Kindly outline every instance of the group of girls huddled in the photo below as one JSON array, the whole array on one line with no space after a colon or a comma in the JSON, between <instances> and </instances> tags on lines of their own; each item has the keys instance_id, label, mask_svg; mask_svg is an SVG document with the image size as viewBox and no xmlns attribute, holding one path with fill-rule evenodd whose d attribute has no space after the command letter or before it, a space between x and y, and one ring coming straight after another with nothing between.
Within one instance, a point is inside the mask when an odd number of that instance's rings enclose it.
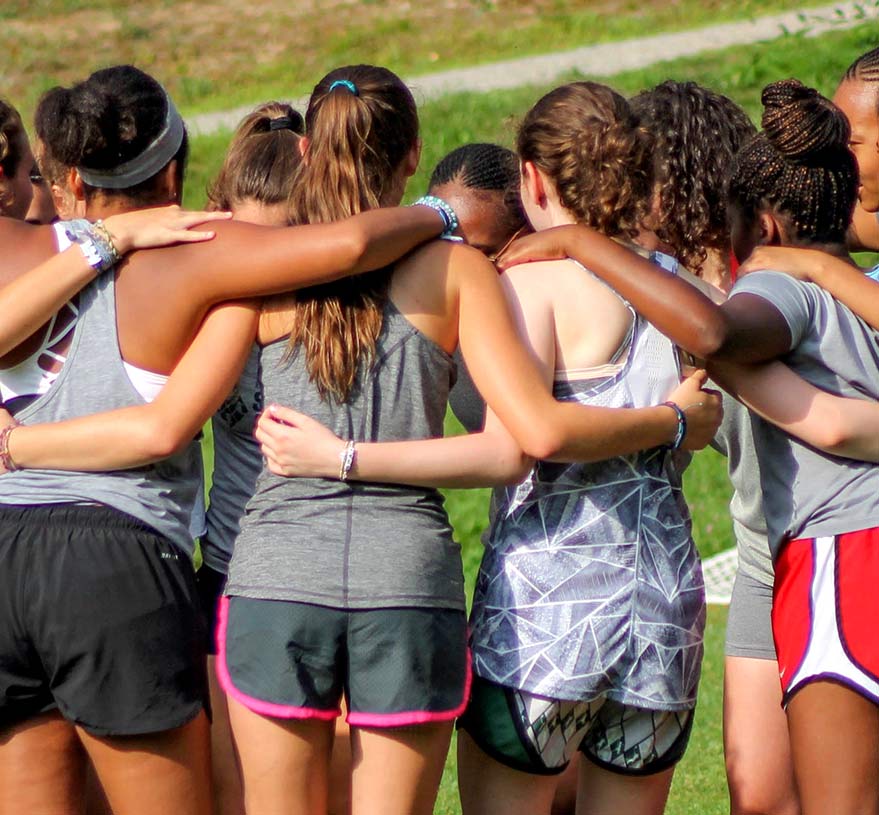
<instances>
[{"instance_id":1,"label":"group of girls huddled","mask_svg":"<svg viewBox=\"0 0 879 815\"><path fill-rule=\"evenodd\" d=\"M438 164L425 197L400 207L424 139L412 93L389 69L362 65L334 69L316 84L304 116L280 102L261 105L238 128L205 212L179 210L188 145L184 123L161 84L133 66L112 67L45 94L36 111L38 171L20 117L4 102L0 110L0 308L0 395L8 412L0 414L0 813L431 813L457 720L458 778L463 813L661 813L694 722L705 616L704 586L680 478L692 451L712 443L728 457L739 563L727 634L724 733L732 811L879 813L879 646L871 632L877 571L879 340L875 285L850 263L846 242L860 190L857 245L870 245L879 199L879 49L856 60L831 102L791 79L766 87L761 133L731 100L693 83L666 82L629 100L603 84L575 81L545 94L521 119L515 153L492 144L463 145ZM462 563L439 488L495 486L471 615L467 621ZM199 433L210 418L215 456L206 515ZM442 437L450 402L470 433Z\"/></svg>"}]
</instances>

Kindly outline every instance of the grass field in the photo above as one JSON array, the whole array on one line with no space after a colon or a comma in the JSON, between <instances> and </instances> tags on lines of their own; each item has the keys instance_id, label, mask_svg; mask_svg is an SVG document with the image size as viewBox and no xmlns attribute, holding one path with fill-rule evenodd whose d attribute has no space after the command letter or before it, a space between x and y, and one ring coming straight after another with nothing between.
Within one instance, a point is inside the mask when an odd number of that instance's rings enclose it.
<instances>
[{"instance_id":1,"label":"grass field","mask_svg":"<svg viewBox=\"0 0 879 815\"><path fill-rule=\"evenodd\" d=\"M309 92L315 81L333 66L363 62L387 64L405 76L578 46L799 8L798 0L447 0L441 3L414 3L397 0L267 0L257 4L243 4L235 0L210 0L204 4L178 0L6 0L0 4L0 50L4 55L3 95L12 99L29 118L40 92L56 84L70 82L105 64L132 62L155 74L169 89L185 113L222 109L274 97L293 98Z\"/></svg>"},{"instance_id":2,"label":"grass field","mask_svg":"<svg viewBox=\"0 0 879 815\"><path fill-rule=\"evenodd\" d=\"M756 119L760 110L760 91L768 81L793 75L829 94L853 57L879 44L879 26L867 25L852 30L835 32L813 39L790 35L772 44L733 49L702 57L675 61L615 77L611 83L626 95L651 86L668 77L696 80L731 96ZM689 750L676 775L667 811L671 815L720 815L728 811L721 738L723 644L726 608L710 607L706 635L706 649L698 712ZM512 146L517 120L546 88L528 87L510 92L454 95L425 105L421 109L424 144L422 167L409 185L409 199L423 192L430 169L445 152L463 142L488 139ZM702 555L706 557L734 545L727 506L730 492L723 459L710 449L697 455L685 478L685 489L693 514L695 539ZM480 535L486 520L487 490L447 492L447 506L463 551L468 593L471 589L481 553ZM218 167L228 137L222 135L195 139L187 201L200 204L205 184ZM455 751L451 751L436 810L441 815L455 815L460 812L455 785Z\"/></svg>"}]
</instances>

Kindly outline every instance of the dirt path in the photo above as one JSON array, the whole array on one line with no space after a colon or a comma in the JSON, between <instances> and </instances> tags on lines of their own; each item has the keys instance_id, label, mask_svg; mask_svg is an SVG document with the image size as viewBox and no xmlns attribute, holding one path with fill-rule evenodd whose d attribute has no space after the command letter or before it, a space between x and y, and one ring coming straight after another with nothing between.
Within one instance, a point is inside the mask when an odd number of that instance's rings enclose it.
<instances>
[{"instance_id":1,"label":"dirt path","mask_svg":"<svg viewBox=\"0 0 879 815\"><path fill-rule=\"evenodd\" d=\"M548 84L559 76L576 70L587 76L606 77L628 70L646 67L659 62L730 47L771 40L783 35L804 32L806 36L817 36L831 30L854 27L870 20L879 19L879 4L847 2L766 16L747 21L727 23L691 30L589 46L554 54L510 60L469 68L449 70L406 79L419 102L458 92L486 92L535 84ZM232 110L192 116L187 122L192 134L203 135L233 128L250 109L251 105ZM293 101L303 111L307 99Z\"/></svg>"}]
</instances>

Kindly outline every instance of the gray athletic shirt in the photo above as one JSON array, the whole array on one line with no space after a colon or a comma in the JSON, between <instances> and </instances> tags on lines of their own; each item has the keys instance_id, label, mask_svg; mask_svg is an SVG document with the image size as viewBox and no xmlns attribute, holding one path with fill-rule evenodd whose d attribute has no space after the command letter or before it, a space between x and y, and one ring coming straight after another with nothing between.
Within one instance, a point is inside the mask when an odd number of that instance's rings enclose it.
<instances>
[{"instance_id":1,"label":"gray athletic shirt","mask_svg":"<svg viewBox=\"0 0 879 815\"><path fill-rule=\"evenodd\" d=\"M0 504L27 505L63 504L102 504L139 519L176 544L188 555L192 556L193 546L189 525L194 499L200 487L201 460L200 445L194 441L182 452L154 464L132 469L101 473L94 473L42 470L22 470L0 475ZM80 312L67 360L49 391L19 413L16 418L26 424L60 421L123 407L144 404L144 400L133 387L124 369L117 337L114 274L103 275L80 293L79 300Z\"/></svg>"},{"instance_id":2,"label":"gray athletic shirt","mask_svg":"<svg viewBox=\"0 0 879 815\"><path fill-rule=\"evenodd\" d=\"M834 457L819 452L762 420L754 418L753 427L764 497L764 507L772 550L775 557L783 540L832 535L879 526L879 468L872 464ZM761 297L771 303L785 319L791 334L791 350L780 359L805 379L823 390L848 397L879 399L879 334L817 285L802 282L782 273L766 271L751 273L737 282L730 296L748 293Z\"/></svg>"},{"instance_id":3,"label":"gray athletic shirt","mask_svg":"<svg viewBox=\"0 0 879 815\"><path fill-rule=\"evenodd\" d=\"M333 480L277 477L264 468L257 481L255 494L248 503L229 568L227 594L258 598L307 602L338 608L429 607L464 609L461 549L454 541L440 492L434 489ZM286 359L287 339L267 345L260 354L265 402L288 405L322 422L343 438L369 442L442 437L444 413L455 370L453 359L406 320L392 304L388 302L373 364L359 374L351 396L345 405L321 400L309 377L302 352Z\"/></svg>"},{"instance_id":4,"label":"gray athletic shirt","mask_svg":"<svg viewBox=\"0 0 879 815\"><path fill-rule=\"evenodd\" d=\"M212 419L214 447L214 464L209 506L206 519L207 535L200 543L204 563L217 572L226 573L247 501L252 497L263 462L259 446L253 435L254 425L263 407L262 391L259 366L260 350L258 345L253 345L242 373L234 388Z\"/></svg>"}]
</instances>

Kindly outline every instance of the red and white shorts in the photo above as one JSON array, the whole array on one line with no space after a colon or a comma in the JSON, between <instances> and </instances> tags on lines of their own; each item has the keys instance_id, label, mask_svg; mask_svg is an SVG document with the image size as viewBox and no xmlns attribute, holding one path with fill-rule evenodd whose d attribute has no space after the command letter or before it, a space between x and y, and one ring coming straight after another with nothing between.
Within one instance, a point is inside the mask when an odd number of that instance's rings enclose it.
<instances>
[{"instance_id":1,"label":"red and white shorts","mask_svg":"<svg viewBox=\"0 0 879 815\"><path fill-rule=\"evenodd\" d=\"M798 690L812 681L823 680L841 683L879 704L879 637L875 628L879 615L879 527L833 536L790 541L784 546L776 563L772 623L785 706Z\"/></svg>"}]
</instances>

